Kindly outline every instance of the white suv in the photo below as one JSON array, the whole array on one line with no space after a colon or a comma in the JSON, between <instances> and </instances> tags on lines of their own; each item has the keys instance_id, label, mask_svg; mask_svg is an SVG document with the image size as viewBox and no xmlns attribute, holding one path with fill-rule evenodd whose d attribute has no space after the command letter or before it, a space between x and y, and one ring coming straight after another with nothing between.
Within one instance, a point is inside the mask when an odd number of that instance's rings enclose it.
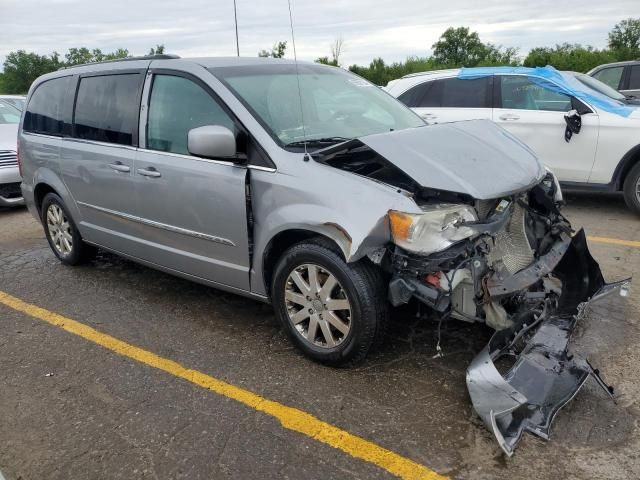
<instances>
[{"instance_id":1,"label":"white suv","mask_svg":"<svg viewBox=\"0 0 640 480\"><path fill-rule=\"evenodd\" d=\"M586 75L573 72L559 72L552 68L497 67L493 68L471 68L437 71L414 74L389 82L385 90L413 109L429 123L438 123L477 119L490 119L497 123L528 145L555 174L566 187L604 191L624 191L626 202L631 209L640 214L640 108L631 104L621 94L595 79Z\"/></svg>"}]
</instances>

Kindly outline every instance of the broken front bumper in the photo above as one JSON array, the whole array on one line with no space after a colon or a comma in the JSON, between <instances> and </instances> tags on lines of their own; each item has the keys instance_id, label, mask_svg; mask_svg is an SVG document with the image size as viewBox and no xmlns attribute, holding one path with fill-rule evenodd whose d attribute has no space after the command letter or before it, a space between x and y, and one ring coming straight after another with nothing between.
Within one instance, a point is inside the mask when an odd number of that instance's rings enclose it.
<instances>
[{"instance_id":1,"label":"broken front bumper","mask_svg":"<svg viewBox=\"0 0 640 480\"><path fill-rule=\"evenodd\" d=\"M511 456L523 433L527 431L545 439L549 437L551 423L559 410L574 397L586 381L591 376L612 396L612 389L603 382L597 370L593 369L587 360L568 352L568 345L573 328L583 317L590 304L606 295L616 292L626 294L630 280L609 284L605 283L598 265L589 253L584 232L580 230L566 245L560 258L555 259L553 273L563 281L563 291L557 307L551 315L541 314L536 321L528 325L524 323L496 332L489 343L473 361L467 371L467 385L474 408L485 424L492 432L507 455ZM518 356L503 376L496 366L498 359ZM541 270L550 267L549 257L546 262L542 259Z\"/></svg>"}]
</instances>

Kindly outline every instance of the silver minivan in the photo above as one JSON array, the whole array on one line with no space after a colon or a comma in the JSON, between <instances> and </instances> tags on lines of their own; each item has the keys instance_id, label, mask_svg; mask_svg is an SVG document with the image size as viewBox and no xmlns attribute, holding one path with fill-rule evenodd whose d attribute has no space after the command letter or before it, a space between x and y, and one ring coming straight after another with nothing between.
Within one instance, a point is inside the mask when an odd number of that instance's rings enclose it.
<instances>
[{"instance_id":1,"label":"silver minivan","mask_svg":"<svg viewBox=\"0 0 640 480\"><path fill-rule=\"evenodd\" d=\"M397 100L370 83L342 69L310 63L258 58L182 59L170 56L154 56L78 66L42 76L32 85L19 131L19 158L23 175L22 192L30 210L42 223L54 254L67 266L90 259L98 247L172 274L273 304L277 316L296 345L310 358L336 366L360 361L384 335L391 307L409 304L437 323L451 319L484 323L497 332L469 368L467 382L475 409L509 455L525 429L544 437L555 414L590 376L606 386L585 359L566 353L569 335L589 301L613 291L625 292L626 282L607 285L587 248L584 232L575 233L560 212L562 198L558 181L524 144L490 121L471 121L429 126ZM502 356L512 363L499 371L494 362Z\"/></svg>"}]
</instances>

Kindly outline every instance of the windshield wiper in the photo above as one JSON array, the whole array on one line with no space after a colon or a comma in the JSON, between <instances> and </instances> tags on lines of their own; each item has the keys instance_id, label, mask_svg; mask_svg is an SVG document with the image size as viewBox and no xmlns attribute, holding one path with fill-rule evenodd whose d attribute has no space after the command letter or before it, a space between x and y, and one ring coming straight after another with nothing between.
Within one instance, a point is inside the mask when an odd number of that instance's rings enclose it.
<instances>
[{"instance_id":1,"label":"windshield wiper","mask_svg":"<svg viewBox=\"0 0 640 480\"><path fill-rule=\"evenodd\" d=\"M300 141L296 141L285 144L285 147L301 147L305 145L313 147L316 146L328 146L352 140L351 138L341 137L334 137L314 138Z\"/></svg>"}]
</instances>

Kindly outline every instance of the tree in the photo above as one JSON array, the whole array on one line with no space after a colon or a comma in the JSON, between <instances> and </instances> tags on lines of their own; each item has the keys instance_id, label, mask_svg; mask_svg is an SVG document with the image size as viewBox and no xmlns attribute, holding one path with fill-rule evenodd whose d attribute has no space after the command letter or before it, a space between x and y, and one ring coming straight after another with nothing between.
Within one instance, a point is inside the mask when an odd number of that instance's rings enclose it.
<instances>
[{"instance_id":1,"label":"tree","mask_svg":"<svg viewBox=\"0 0 640 480\"><path fill-rule=\"evenodd\" d=\"M323 64L325 65L338 66L337 62L334 59L330 60L328 56L322 56L324 57L319 57L313 62Z\"/></svg>"},{"instance_id":2,"label":"tree","mask_svg":"<svg viewBox=\"0 0 640 480\"><path fill-rule=\"evenodd\" d=\"M266 50L262 50L258 52L258 57L265 57L280 58L284 57L286 51L287 41L280 41L275 43L270 51Z\"/></svg>"},{"instance_id":3,"label":"tree","mask_svg":"<svg viewBox=\"0 0 640 480\"><path fill-rule=\"evenodd\" d=\"M519 48L496 46L488 42L485 46L484 58L479 63L479 65L487 66L492 65L517 65L521 62L518 56Z\"/></svg>"},{"instance_id":4,"label":"tree","mask_svg":"<svg viewBox=\"0 0 640 480\"><path fill-rule=\"evenodd\" d=\"M609 34L609 47L615 54L619 60L625 60L634 59L640 57L640 18L636 19L628 18L616 24Z\"/></svg>"},{"instance_id":5,"label":"tree","mask_svg":"<svg viewBox=\"0 0 640 480\"><path fill-rule=\"evenodd\" d=\"M159 55L164 54L165 48L164 44L157 44L155 48L152 47L149 51L149 54L147 55Z\"/></svg>"},{"instance_id":6,"label":"tree","mask_svg":"<svg viewBox=\"0 0 640 480\"><path fill-rule=\"evenodd\" d=\"M65 55L65 65L68 66L78 65L109 60L113 60L121 58L126 58L130 56L128 50L122 48L110 53L104 53L99 49L94 49L90 51L87 47L82 47L80 48L70 48Z\"/></svg>"},{"instance_id":7,"label":"tree","mask_svg":"<svg viewBox=\"0 0 640 480\"><path fill-rule=\"evenodd\" d=\"M433 50L433 60L440 65L453 67L461 66L472 67L478 65L485 57L487 53L487 48L481 41L477 32L470 32L468 27L460 27L456 28L450 27L443 33L438 41L432 46Z\"/></svg>"},{"instance_id":8,"label":"tree","mask_svg":"<svg viewBox=\"0 0 640 480\"><path fill-rule=\"evenodd\" d=\"M330 46L332 58L332 65L338 66L340 58L344 45L344 41L342 36L338 36Z\"/></svg>"},{"instance_id":9,"label":"tree","mask_svg":"<svg viewBox=\"0 0 640 480\"><path fill-rule=\"evenodd\" d=\"M524 60L523 64L527 67L536 67L550 65L559 70L567 70L572 71L585 72L598 65L615 61L617 58L613 52L606 50L597 50L592 47L575 44L563 43L552 48L548 47L539 47L532 49Z\"/></svg>"},{"instance_id":10,"label":"tree","mask_svg":"<svg viewBox=\"0 0 640 480\"><path fill-rule=\"evenodd\" d=\"M28 53L22 49L8 54L4 63L3 84L3 88L6 93L15 94L23 94L27 92L32 82L39 76L56 70L64 65L60 62L58 54L54 53L48 56L40 55L33 53Z\"/></svg>"}]
</instances>

